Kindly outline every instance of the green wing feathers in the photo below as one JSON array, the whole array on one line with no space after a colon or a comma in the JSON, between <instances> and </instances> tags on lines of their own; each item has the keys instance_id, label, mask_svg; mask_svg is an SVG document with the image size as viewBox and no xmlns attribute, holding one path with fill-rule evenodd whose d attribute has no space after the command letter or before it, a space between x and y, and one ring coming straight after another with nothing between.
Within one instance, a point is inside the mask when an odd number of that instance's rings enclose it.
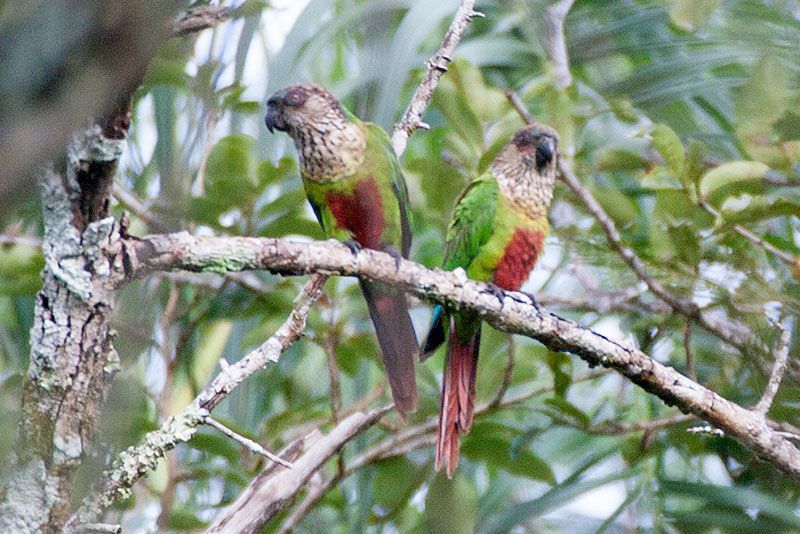
<instances>
[{"instance_id":1,"label":"green wing feathers","mask_svg":"<svg viewBox=\"0 0 800 534\"><path fill-rule=\"evenodd\" d=\"M468 270L472 262L478 255L482 246L487 243L492 234L497 207L499 189L496 181L488 174L484 174L469 185L458 199L451 223L448 229L443 264L444 269L451 270L459 267Z\"/></svg>"}]
</instances>

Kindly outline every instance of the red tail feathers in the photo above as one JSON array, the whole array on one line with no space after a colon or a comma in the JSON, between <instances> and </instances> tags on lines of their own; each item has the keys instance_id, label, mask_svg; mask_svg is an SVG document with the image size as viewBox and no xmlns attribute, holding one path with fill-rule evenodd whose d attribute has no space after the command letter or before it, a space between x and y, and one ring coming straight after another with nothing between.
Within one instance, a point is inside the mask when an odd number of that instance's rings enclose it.
<instances>
[{"instance_id":1,"label":"red tail feathers","mask_svg":"<svg viewBox=\"0 0 800 534\"><path fill-rule=\"evenodd\" d=\"M459 457L459 436L468 432L472 424L474 412L474 402L476 394L476 374L480 340L480 329L465 343L460 338L459 334L456 330L455 322L451 317L449 339L446 357L437 441L435 468L438 472L444 464L449 479L457 466Z\"/></svg>"}]
</instances>

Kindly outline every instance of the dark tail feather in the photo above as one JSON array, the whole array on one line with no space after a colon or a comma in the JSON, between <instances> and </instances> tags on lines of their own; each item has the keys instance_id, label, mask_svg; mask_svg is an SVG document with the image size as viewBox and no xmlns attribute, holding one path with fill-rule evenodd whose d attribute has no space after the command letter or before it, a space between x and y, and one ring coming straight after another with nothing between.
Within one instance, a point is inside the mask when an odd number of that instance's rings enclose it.
<instances>
[{"instance_id":1,"label":"dark tail feather","mask_svg":"<svg viewBox=\"0 0 800 534\"><path fill-rule=\"evenodd\" d=\"M388 378L396 408L404 419L407 413L416 411L418 402L416 388L414 362L418 348L416 335L409 315L405 295L393 287L371 282L360 281L360 284L366 299L382 353L383 362Z\"/></svg>"},{"instance_id":2,"label":"dark tail feather","mask_svg":"<svg viewBox=\"0 0 800 534\"><path fill-rule=\"evenodd\" d=\"M445 365L436 451L435 470L439 471L444 464L447 474L450 479L458 464L459 454L459 436L468 432L472 424L474 412L474 402L476 394L476 373L480 342L480 330L466 343L460 340L453 320L451 319L449 339Z\"/></svg>"},{"instance_id":3,"label":"dark tail feather","mask_svg":"<svg viewBox=\"0 0 800 534\"><path fill-rule=\"evenodd\" d=\"M435 350L445 341L444 322L444 308L440 305L436 305L434 308L431 325L428 333L422 345L420 355L420 360L424 361L432 355Z\"/></svg>"}]
</instances>

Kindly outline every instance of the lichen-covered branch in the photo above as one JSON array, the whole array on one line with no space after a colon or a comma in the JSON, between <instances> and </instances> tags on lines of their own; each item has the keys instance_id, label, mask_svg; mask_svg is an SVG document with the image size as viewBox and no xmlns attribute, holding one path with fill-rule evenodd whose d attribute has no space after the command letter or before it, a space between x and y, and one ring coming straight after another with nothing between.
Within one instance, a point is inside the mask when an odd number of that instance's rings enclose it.
<instances>
[{"instance_id":1,"label":"lichen-covered branch","mask_svg":"<svg viewBox=\"0 0 800 534\"><path fill-rule=\"evenodd\" d=\"M133 485L142 475L156 467L159 460L179 443L188 441L214 408L232 391L248 377L269 363L277 362L281 354L301 336L306 326L306 320L311 307L320 295L327 276L318 274L311 277L297 297L294 309L273 336L234 364L227 364L220 360L222 369L210 384L181 413L166 420L159 429L147 434L143 444L130 447L119 455L110 468L100 489L86 497L80 509L71 516L68 527L74 528L81 524L95 521L107 507L117 500L128 496Z\"/></svg>"},{"instance_id":2,"label":"lichen-covered branch","mask_svg":"<svg viewBox=\"0 0 800 534\"><path fill-rule=\"evenodd\" d=\"M800 451L783 437L776 434L759 414L729 401L671 368L659 363L627 343L615 341L536 306L523 294L509 292L501 303L487 285L469 280L463 271L449 272L429 269L407 260L400 261L398 266L390 255L366 249L354 254L343 244L333 241L302 243L279 239L234 237L228 238L198 237L185 233L144 237L140 240L128 240L123 249L132 274L142 275L158 270L216 271L261 269L284 274L303 274L311 272L358 276L398 286L415 295L452 306L476 311L488 322L500 330L523 335L536 339L552 350L572 352L592 365L600 365L613 369L664 401L711 423L784 472L800 480Z\"/></svg>"},{"instance_id":3,"label":"lichen-covered branch","mask_svg":"<svg viewBox=\"0 0 800 534\"><path fill-rule=\"evenodd\" d=\"M452 61L454 52L463 35L470 20L483 15L474 10L475 0L462 0L453 20L444 37L437 52L426 62L426 71L422 81L417 87L400 121L395 125L392 135L392 144L395 152L399 157L405 151L410 135L419 127L425 128L429 126L422 121L422 116L442 75L447 71L447 65Z\"/></svg>"},{"instance_id":4,"label":"lichen-covered branch","mask_svg":"<svg viewBox=\"0 0 800 534\"><path fill-rule=\"evenodd\" d=\"M182 14L173 22L171 30L176 35L186 35L210 28L232 17L233 9L224 6L210 5L203 5L191 9Z\"/></svg>"}]
</instances>

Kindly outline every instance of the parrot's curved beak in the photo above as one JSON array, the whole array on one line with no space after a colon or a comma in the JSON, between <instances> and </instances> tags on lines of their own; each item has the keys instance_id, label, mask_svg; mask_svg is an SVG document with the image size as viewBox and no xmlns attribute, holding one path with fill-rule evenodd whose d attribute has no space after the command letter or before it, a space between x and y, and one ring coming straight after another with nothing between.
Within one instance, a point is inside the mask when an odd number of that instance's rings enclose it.
<instances>
[{"instance_id":1,"label":"parrot's curved beak","mask_svg":"<svg viewBox=\"0 0 800 534\"><path fill-rule=\"evenodd\" d=\"M556 151L555 142L551 137L541 137L536 145L535 158L537 168L540 172L552 161Z\"/></svg>"},{"instance_id":2,"label":"parrot's curved beak","mask_svg":"<svg viewBox=\"0 0 800 534\"><path fill-rule=\"evenodd\" d=\"M278 105L274 98L269 99L267 106L267 113L265 117L265 123L268 130L272 133L276 130L284 132L288 131L288 126Z\"/></svg>"}]
</instances>

